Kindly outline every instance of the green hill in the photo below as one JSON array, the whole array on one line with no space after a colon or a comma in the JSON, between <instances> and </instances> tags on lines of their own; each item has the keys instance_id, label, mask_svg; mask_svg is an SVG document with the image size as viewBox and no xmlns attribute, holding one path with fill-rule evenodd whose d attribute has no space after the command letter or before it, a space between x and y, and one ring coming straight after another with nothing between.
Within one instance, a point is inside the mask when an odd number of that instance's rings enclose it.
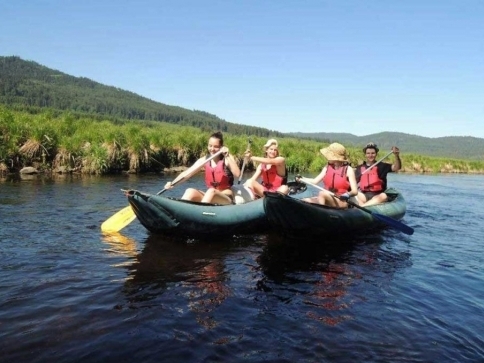
<instances>
[{"instance_id":1,"label":"green hill","mask_svg":"<svg viewBox=\"0 0 484 363\"><path fill-rule=\"evenodd\" d=\"M403 153L411 153L437 157L441 157L470 160L484 160L484 139L467 136L452 136L436 138L430 138L410 134L395 132L381 132L381 133L359 136L347 133L291 133L292 136L332 142L339 142L348 146L362 147L369 142L373 142L377 144L381 150L390 150L393 145L398 146Z\"/></svg>"},{"instance_id":2,"label":"green hill","mask_svg":"<svg viewBox=\"0 0 484 363\"><path fill-rule=\"evenodd\" d=\"M378 144L382 150L389 150L393 144L399 146L403 153L411 153L437 157L471 160L484 160L484 138L450 136L438 138L429 138L403 133L385 132L363 136L357 136L346 133L283 133L273 130L228 122L208 112L197 110L190 110L157 102L128 91L102 84L83 77L75 77L46 67L32 61L27 61L15 56L0 57L0 103L17 110L35 112L47 108L52 110L67 111L77 114L86 115L102 120L108 119L113 121L134 120L161 121L183 126L191 126L206 131L220 130L236 135L252 135L262 137L279 137L290 136L327 142L337 141L348 146L361 147L370 141Z\"/></svg>"},{"instance_id":3,"label":"green hill","mask_svg":"<svg viewBox=\"0 0 484 363\"><path fill-rule=\"evenodd\" d=\"M118 120L137 120L160 121L186 126L191 126L199 128L205 131L219 130L235 134L248 134L263 137L275 136L282 137L282 133L268 129L231 123L207 112L196 110L190 110L175 106L166 105L118 88L104 85L83 77L75 77L46 67L32 61L27 61L15 56L0 57L0 103L21 110L29 110L34 111L40 108L48 108L90 115L105 119Z\"/></svg>"}]
</instances>

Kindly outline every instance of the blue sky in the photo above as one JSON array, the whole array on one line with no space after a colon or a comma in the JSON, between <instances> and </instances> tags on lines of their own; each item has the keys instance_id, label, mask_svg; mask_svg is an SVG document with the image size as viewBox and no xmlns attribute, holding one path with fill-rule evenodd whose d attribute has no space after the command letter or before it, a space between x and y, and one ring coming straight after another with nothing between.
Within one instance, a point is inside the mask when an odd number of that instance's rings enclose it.
<instances>
[{"instance_id":1,"label":"blue sky","mask_svg":"<svg viewBox=\"0 0 484 363\"><path fill-rule=\"evenodd\" d=\"M484 137L484 0L409 0L403 1L373 0L276 0L205 1L123 0L0 0L0 56L15 55L70 74L128 90L162 103L209 112L231 122L258 126L284 132L346 132L361 136L384 131L396 131L429 137L456 136Z\"/></svg>"}]
</instances>

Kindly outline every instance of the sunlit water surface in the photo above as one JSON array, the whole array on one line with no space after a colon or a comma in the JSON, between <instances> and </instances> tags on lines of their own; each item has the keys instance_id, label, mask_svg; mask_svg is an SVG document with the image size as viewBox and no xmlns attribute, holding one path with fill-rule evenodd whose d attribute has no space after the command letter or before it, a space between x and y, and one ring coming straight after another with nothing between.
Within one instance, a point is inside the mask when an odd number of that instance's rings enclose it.
<instances>
[{"instance_id":1,"label":"sunlit water surface","mask_svg":"<svg viewBox=\"0 0 484 363\"><path fill-rule=\"evenodd\" d=\"M484 177L463 175L424 176L399 174L390 176L390 184L403 192L408 204L404 223L416 228L414 235L408 236L390 228L377 233L355 236L346 235L343 229L337 242L321 236L319 240L291 242L273 233L200 241L151 235L135 220L118 235L104 236L100 231L100 223L128 204L120 189L132 188L156 194L171 176L66 177L0 178L0 362L355 362L484 362L484 268L482 225L483 221ZM202 186L199 177L169 191L166 195L180 195L187 186Z\"/></svg>"}]
</instances>

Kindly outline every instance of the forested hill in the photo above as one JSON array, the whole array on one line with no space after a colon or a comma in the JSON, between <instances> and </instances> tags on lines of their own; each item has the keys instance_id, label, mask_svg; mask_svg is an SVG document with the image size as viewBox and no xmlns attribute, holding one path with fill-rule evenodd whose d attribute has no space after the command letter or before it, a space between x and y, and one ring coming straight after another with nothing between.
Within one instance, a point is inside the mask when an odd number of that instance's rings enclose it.
<instances>
[{"instance_id":1,"label":"forested hill","mask_svg":"<svg viewBox=\"0 0 484 363\"><path fill-rule=\"evenodd\" d=\"M392 146L396 145L401 149L402 153L410 153L430 156L470 160L484 160L484 139L467 136L463 137L459 136L454 136L435 138L424 137L410 134L395 132L383 132L362 136L358 136L347 133L291 133L292 136L303 138L309 138L317 140L323 140L327 142L339 142L348 146L362 147L369 142L376 143L382 151L390 151Z\"/></svg>"},{"instance_id":2,"label":"forested hill","mask_svg":"<svg viewBox=\"0 0 484 363\"><path fill-rule=\"evenodd\" d=\"M114 121L135 120L163 121L179 125L193 126L207 132L219 130L237 135L250 135L262 137L278 137L291 136L319 140L323 142L339 142L349 146L361 147L370 141L377 143L382 151L390 150L391 145L398 145L404 153L411 153L439 157L472 160L484 160L484 139L471 137L456 137L428 138L404 133L386 132L363 136L357 136L346 133L282 133L274 130L232 123L204 111L186 109L157 102L128 91L99 83L84 77L76 77L51 69L32 61L26 61L16 56L0 57L0 103L18 110L38 111L45 108L90 116L96 119L109 119Z\"/></svg>"},{"instance_id":3,"label":"forested hill","mask_svg":"<svg viewBox=\"0 0 484 363\"><path fill-rule=\"evenodd\" d=\"M248 134L262 137L275 136L284 136L279 132L263 128L249 126L228 122L204 111L190 110L175 106L166 105L118 88L104 85L84 77L76 77L51 69L32 61L26 61L16 56L0 57L0 103L22 109L50 108L56 110L65 110L114 120L136 119L141 120L162 121L180 125L193 126L206 131L218 130L236 134Z\"/></svg>"}]
</instances>

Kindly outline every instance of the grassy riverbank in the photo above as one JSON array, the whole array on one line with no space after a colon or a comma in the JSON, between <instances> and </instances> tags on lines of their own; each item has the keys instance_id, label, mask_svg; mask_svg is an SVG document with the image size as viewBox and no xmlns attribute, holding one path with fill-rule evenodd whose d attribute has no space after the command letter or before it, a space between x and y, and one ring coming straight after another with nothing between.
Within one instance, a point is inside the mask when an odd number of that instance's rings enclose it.
<instances>
[{"instance_id":1,"label":"grassy riverbank","mask_svg":"<svg viewBox=\"0 0 484 363\"><path fill-rule=\"evenodd\" d=\"M4 107L0 107L0 173L15 172L26 166L32 166L42 172L55 172L59 173L74 172L89 174L105 174L121 172L141 173L146 172L158 172L176 167L189 165L206 152L206 145L210 132L204 132L196 128L151 121L100 121L87 117L82 117L67 113L57 115L48 111L37 114L17 111ZM318 151L328 143L287 137L279 139L281 155L285 156L290 172L317 172L322 168L326 161ZM484 173L484 162L448 159L415 155L402 150L401 156L404 172L439 173ZM248 135L235 135L224 133L225 143L229 148L231 153L242 163L242 157L250 136L254 155L262 155L263 145L267 139ZM354 167L364 159L360 148L348 148L351 163ZM249 164L247 170L253 169L255 165ZM382 150L382 155L388 151Z\"/></svg>"}]
</instances>

